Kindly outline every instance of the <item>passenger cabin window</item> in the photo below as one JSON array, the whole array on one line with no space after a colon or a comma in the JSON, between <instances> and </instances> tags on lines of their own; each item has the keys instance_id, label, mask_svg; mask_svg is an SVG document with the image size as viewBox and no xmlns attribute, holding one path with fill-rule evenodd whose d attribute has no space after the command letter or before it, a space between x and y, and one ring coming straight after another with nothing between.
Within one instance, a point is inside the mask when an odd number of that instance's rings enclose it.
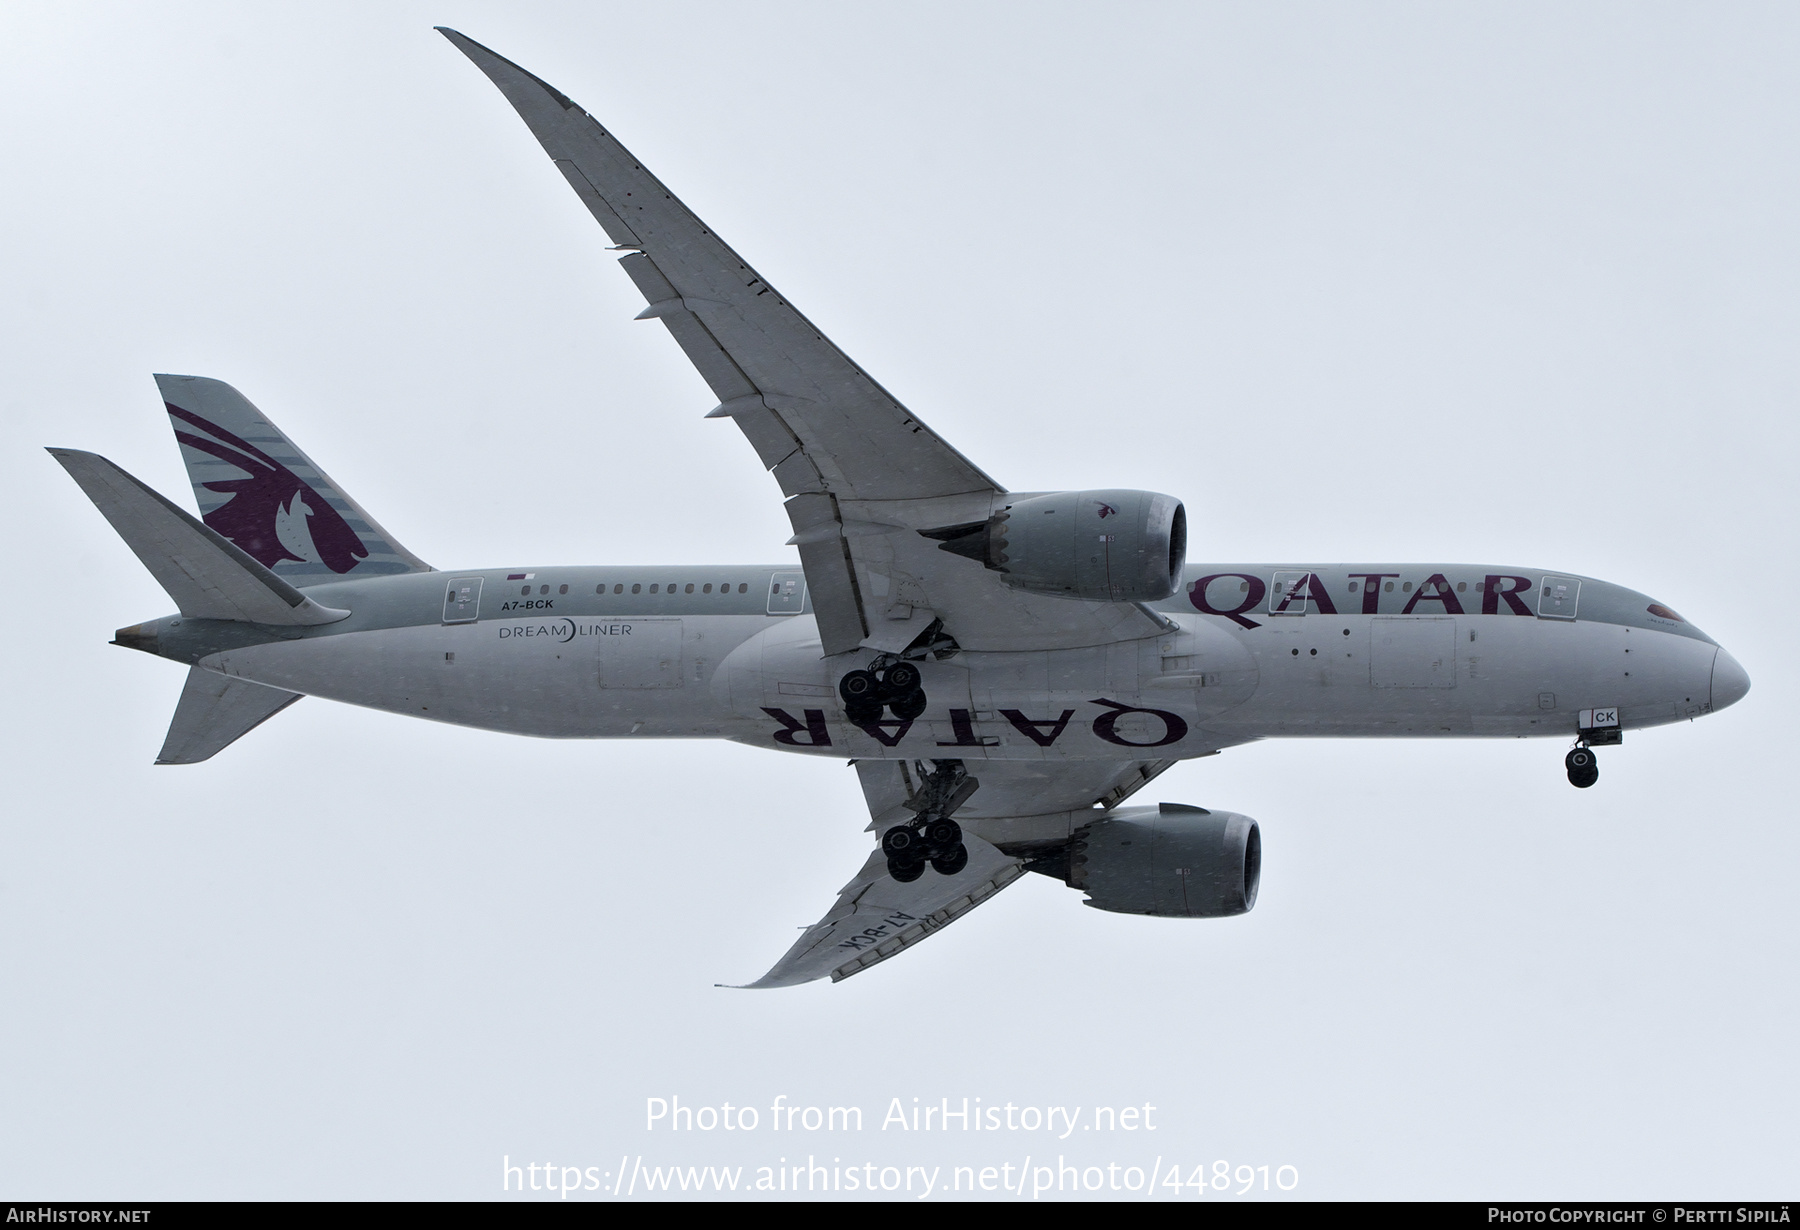
<instances>
[{"instance_id":1,"label":"passenger cabin window","mask_svg":"<svg viewBox=\"0 0 1800 1230\"><path fill-rule=\"evenodd\" d=\"M641 583L634 583L631 587L631 594L639 594L641 590Z\"/></svg>"},{"instance_id":2,"label":"passenger cabin window","mask_svg":"<svg viewBox=\"0 0 1800 1230\"><path fill-rule=\"evenodd\" d=\"M713 590L713 585L709 583L704 584L702 592L705 594L710 594Z\"/></svg>"},{"instance_id":3,"label":"passenger cabin window","mask_svg":"<svg viewBox=\"0 0 1800 1230\"><path fill-rule=\"evenodd\" d=\"M521 596L525 596L530 594L531 588L528 584L521 587Z\"/></svg>"},{"instance_id":4,"label":"passenger cabin window","mask_svg":"<svg viewBox=\"0 0 1800 1230\"><path fill-rule=\"evenodd\" d=\"M739 583L737 591L739 594L743 594L747 593L747 583Z\"/></svg>"},{"instance_id":5,"label":"passenger cabin window","mask_svg":"<svg viewBox=\"0 0 1800 1230\"><path fill-rule=\"evenodd\" d=\"M692 583L687 583L684 588L684 593L692 594L695 589L695 585Z\"/></svg>"},{"instance_id":6,"label":"passenger cabin window","mask_svg":"<svg viewBox=\"0 0 1800 1230\"><path fill-rule=\"evenodd\" d=\"M566 583L559 586L558 594L566 595L569 591L569 587Z\"/></svg>"},{"instance_id":7,"label":"passenger cabin window","mask_svg":"<svg viewBox=\"0 0 1800 1230\"><path fill-rule=\"evenodd\" d=\"M614 584L613 591L614 594L619 594L623 592L623 583Z\"/></svg>"}]
</instances>

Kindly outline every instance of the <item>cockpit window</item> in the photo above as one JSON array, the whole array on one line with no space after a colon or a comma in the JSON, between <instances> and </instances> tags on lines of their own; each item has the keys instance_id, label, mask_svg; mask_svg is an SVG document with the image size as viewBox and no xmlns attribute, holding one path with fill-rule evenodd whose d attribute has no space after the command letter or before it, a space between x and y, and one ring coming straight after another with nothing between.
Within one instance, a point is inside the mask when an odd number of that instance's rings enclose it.
<instances>
[{"instance_id":1,"label":"cockpit window","mask_svg":"<svg viewBox=\"0 0 1800 1230\"><path fill-rule=\"evenodd\" d=\"M1671 609L1661 604L1652 603L1647 609L1648 613L1656 617L1677 622L1685 622L1682 617Z\"/></svg>"}]
</instances>

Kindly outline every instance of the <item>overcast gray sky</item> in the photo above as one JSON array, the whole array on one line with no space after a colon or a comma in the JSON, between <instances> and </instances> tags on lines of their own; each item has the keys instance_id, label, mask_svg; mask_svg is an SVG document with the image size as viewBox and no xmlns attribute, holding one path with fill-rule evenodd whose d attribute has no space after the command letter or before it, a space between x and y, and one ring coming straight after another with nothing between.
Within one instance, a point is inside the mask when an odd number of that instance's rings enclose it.
<instances>
[{"instance_id":1,"label":"overcast gray sky","mask_svg":"<svg viewBox=\"0 0 1800 1230\"><path fill-rule=\"evenodd\" d=\"M1785 5L322 4L11 4L0 7L0 348L8 697L0 846L0 1197L499 1197L502 1159L616 1170L619 1160L756 1167L810 1154L861 1166L1042 1164L1296 1166L1305 1197L1787 1197L1799 1176L1793 715L1799 13ZM870 838L854 774L835 764L715 743L548 743L455 729L308 699L202 767L152 767L183 672L104 641L170 604L40 445L94 448L185 504L188 490L149 373L208 374L237 384L410 548L439 567L788 560L779 494L660 326L630 322L641 303L593 225L502 98L431 26L452 24L551 81L599 117L847 351L978 464L1012 487L1142 486L1187 499L1194 560L1465 560L1572 570L1649 591L1718 638L1749 670L1755 690L1722 716L1628 736L1590 792L1566 785L1559 742L1270 742L1173 769L1146 795L1252 813L1267 843L1261 900L1247 918L1189 924L1102 914L1034 876L917 950L845 983L759 994L713 988L760 975L860 863ZM877 1127L892 1098L1157 1108L1155 1134L909 1134ZM764 1107L760 1133L645 1133L646 1097ZM860 1105L862 1133L770 1134L768 1105Z\"/></svg>"}]
</instances>

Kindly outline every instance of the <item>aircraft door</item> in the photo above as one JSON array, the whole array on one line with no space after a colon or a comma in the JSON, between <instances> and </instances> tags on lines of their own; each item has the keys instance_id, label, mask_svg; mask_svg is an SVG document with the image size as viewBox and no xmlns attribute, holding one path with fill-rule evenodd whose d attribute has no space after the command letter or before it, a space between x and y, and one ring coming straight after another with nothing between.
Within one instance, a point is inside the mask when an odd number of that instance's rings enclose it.
<instances>
[{"instance_id":1,"label":"aircraft door","mask_svg":"<svg viewBox=\"0 0 1800 1230\"><path fill-rule=\"evenodd\" d=\"M455 578L448 582L444 602L442 620L443 624L452 624L473 622L477 620L483 579L479 577Z\"/></svg>"},{"instance_id":2,"label":"aircraft door","mask_svg":"<svg viewBox=\"0 0 1800 1230\"><path fill-rule=\"evenodd\" d=\"M1576 578L1564 576L1548 575L1541 578L1537 615L1541 619L1574 620L1576 616L1581 582Z\"/></svg>"},{"instance_id":3,"label":"aircraft door","mask_svg":"<svg viewBox=\"0 0 1800 1230\"><path fill-rule=\"evenodd\" d=\"M1273 575L1268 604L1268 613L1272 616L1298 616L1306 614L1311 596L1310 573L1306 571L1276 571ZM1297 588L1300 592L1296 597Z\"/></svg>"},{"instance_id":4,"label":"aircraft door","mask_svg":"<svg viewBox=\"0 0 1800 1230\"><path fill-rule=\"evenodd\" d=\"M770 615L791 615L800 614L804 608L806 588L803 573L798 571L772 573L771 583L766 610Z\"/></svg>"}]
</instances>

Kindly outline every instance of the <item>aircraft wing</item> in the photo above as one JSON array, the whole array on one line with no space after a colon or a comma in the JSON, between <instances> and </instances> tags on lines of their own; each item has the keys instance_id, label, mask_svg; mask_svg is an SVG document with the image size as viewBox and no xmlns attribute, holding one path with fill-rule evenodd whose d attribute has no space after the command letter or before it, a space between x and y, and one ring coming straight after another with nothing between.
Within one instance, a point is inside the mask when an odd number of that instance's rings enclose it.
<instances>
[{"instance_id":1,"label":"aircraft wing","mask_svg":"<svg viewBox=\"0 0 1800 1230\"><path fill-rule=\"evenodd\" d=\"M980 786L956 814L969 856L967 865L951 877L929 870L910 884L894 881L878 845L854 878L842 888L835 903L751 989L788 987L828 976L837 982L891 957L936 933L1026 874L1028 860L1065 840L1080 826L1125 799L1174 762L1165 760L1122 762L987 762L978 766ZM871 816L870 830L879 833L914 816L906 806L927 767L900 761L856 761Z\"/></svg>"},{"instance_id":2,"label":"aircraft wing","mask_svg":"<svg viewBox=\"0 0 1800 1230\"><path fill-rule=\"evenodd\" d=\"M639 319L661 319L719 401L708 417L732 417L781 486L827 655L907 643L935 617L968 649L1056 648L1139 638L1161 630L1154 616L1130 604L1089 603L1024 594L1007 588L979 564L938 551L916 531L983 520L1003 503L1004 489L932 431L836 346L586 112L547 83L455 30L439 30L490 78L507 98L623 255L620 262L649 303Z\"/></svg>"},{"instance_id":3,"label":"aircraft wing","mask_svg":"<svg viewBox=\"0 0 1800 1230\"><path fill-rule=\"evenodd\" d=\"M927 870L919 880L903 884L890 877L885 857L877 847L856 876L841 891L832 909L805 933L769 972L747 988L760 989L797 985L829 975L835 983L896 954L935 933L1025 874L1024 860L1007 856L981 838L965 832L963 840L970 856L967 865L953 877Z\"/></svg>"}]
</instances>

